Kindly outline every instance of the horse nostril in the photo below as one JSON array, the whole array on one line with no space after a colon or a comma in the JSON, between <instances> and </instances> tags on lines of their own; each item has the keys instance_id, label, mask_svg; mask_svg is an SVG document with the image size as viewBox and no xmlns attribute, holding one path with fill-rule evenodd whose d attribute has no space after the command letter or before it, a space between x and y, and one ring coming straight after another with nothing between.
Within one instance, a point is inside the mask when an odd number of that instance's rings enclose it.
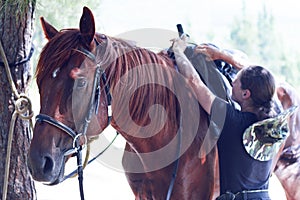
<instances>
[{"instance_id":1,"label":"horse nostril","mask_svg":"<svg viewBox=\"0 0 300 200\"><path fill-rule=\"evenodd\" d=\"M43 169L44 174L47 174L52 172L54 165L54 163L51 157L47 156L44 157L45 161Z\"/></svg>"}]
</instances>

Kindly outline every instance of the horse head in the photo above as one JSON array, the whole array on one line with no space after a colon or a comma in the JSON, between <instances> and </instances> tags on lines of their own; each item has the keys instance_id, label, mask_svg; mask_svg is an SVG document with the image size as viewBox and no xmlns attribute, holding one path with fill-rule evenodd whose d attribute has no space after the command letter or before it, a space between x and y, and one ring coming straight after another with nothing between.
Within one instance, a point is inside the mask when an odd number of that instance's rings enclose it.
<instances>
[{"instance_id":1,"label":"horse head","mask_svg":"<svg viewBox=\"0 0 300 200\"><path fill-rule=\"evenodd\" d=\"M65 163L72 154L72 150L77 139L81 146L85 144L88 139L101 133L108 125L108 113L107 109L108 105L107 95L104 91L104 87L105 81L102 76L104 76L103 72L96 61L95 52L97 47L103 40L95 35L95 24L93 16L90 10L85 7L81 16L79 29L66 29L58 31L51 25L41 18L42 27L48 42L41 53L36 72L37 80L40 96L40 113L37 118L31 143L28 156L28 165L34 179L40 181L55 184L59 183L63 177Z\"/></svg>"}]
</instances>

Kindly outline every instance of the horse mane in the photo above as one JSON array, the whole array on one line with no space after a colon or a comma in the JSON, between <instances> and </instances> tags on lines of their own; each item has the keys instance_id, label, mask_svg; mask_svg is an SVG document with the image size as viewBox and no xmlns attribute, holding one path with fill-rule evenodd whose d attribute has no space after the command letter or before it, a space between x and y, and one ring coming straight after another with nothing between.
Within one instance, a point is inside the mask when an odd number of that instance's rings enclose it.
<instances>
[{"instance_id":1,"label":"horse mane","mask_svg":"<svg viewBox=\"0 0 300 200\"><path fill-rule=\"evenodd\" d=\"M149 77L154 74L149 74L152 71L144 65L152 65L150 64L156 65L157 68L162 67L171 69L175 69L173 61L165 54L161 52L158 54L144 48L138 47L132 44L125 40L119 38L107 37L107 42L104 53L106 55L103 55L103 48L101 53L100 53L102 61L102 68L110 68L110 73L111 77L115 80L114 82L118 81L123 75L127 73L131 70L137 67L142 67L143 70L135 70L137 77L144 77L146 76L154 81L160 78L165 79L165 77ZM158 76L162 74L154 73ZM110 65L114 67L110 67Z\"/></svg>"},{"instance_id":2,"label":"horse mane","mask_svg":"<svg viewBox=\"0 0 300 200\"><path fill-rule=\"evenodd\" d=\"M169 118L174 122L178 121L178 117L176 113L176 107L178 103L175 96L171 91L175 87L173 83L174 73L177 73L174 67L174 63L166 54L162 53L157 54L149 50L135 46L127 41L117 38L107 37L105 48L100 48L97 57L101 56L102 62L102 67L106 70L108 75L107 80L113 92L113 99L115 99L113 106L119 109L114 109L114 120L122 119L122 126L129 126L133 121L140 126L146 126L150 123L159 122L158 120L151 120L148 113L151 106L158 104L164 108ZM118 108L124 108L124 98L130 94L129 104L131 119L125 118L123 117L124 110ZM151 113L151 118L157 119L161 119L161 114L157 109L157 112ZM168 86L172 88L167 88L162 85ZM139 132L139 129L132 132ZM176 128L176 124L172 125Z\"/></svg>"}]
</instances>

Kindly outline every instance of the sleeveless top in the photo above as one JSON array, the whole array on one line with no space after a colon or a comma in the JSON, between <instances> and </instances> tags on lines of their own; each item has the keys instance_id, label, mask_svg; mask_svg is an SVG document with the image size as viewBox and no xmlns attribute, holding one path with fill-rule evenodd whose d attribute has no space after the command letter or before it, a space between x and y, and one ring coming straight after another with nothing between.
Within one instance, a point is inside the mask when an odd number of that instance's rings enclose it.
<instances>
[{"instance_id":1,"label":"sleeveless top","mask_svg":"<svg viewBox=\"0 0 300 200\"><path fill-rule=\"evenodd\" d=\"M221 132L220 133L217 143L219 159L220 181L220 194L227 192L235 193L246 190L251 190L268 189L269 179L271 173L272 159L267 161L260 161L253 158L247 153L243 144L243 133L249 126L258 121L258 120L255 114L248 112L242 112L230 104L216 96L211 109L211 118L214 115L220 115L220 110L224 111L224 122L215 122Z\"/></svg>"}]
</instances>

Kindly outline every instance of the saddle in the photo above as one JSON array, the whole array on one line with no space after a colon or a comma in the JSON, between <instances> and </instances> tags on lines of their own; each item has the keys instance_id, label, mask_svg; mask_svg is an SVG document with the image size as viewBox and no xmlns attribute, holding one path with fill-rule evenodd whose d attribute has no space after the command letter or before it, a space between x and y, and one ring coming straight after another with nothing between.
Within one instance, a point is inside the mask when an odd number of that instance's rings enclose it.
<instances>
[{"instance_id":1,"label":"saddle","mask_svg":"<svg viewBox=\"0 0 300 200\"><path fill-rule=\"evenodd\" d=\"M212 92L217 96L235 105L231 99L231 88L232 80L235 76L237 72L232 65L228 64L222 60L207 61L205 55L200 53L195 53L194 51L195 45L189 45L184 52L187 57L190 61L198 73L201 79Z\"/></svg>"},{"instance_id":2,"label":"saddle","mask_svg":"<svg viewBox=\"0 0 300 200\"><path fill-rule=\"evenodd\" d=\"M186 56L192 64L201 79L214 95L228 102L235 107L239 109L238 104L234 103L231 98L231 86L232 80L236 74L233 67L229 64L221 60L209 61L206 59L206 55L199 53L195 53L194 49L197 45L188 45L184 52ZM220 127L216 124L222 124L225 120L225 109L216 111L219 113L213 113L208 116L208 128L207 133L199 152L199 157L201 158L211 151L215 146L217 142L221 132Z\"/></svg>"}]
</instances>

